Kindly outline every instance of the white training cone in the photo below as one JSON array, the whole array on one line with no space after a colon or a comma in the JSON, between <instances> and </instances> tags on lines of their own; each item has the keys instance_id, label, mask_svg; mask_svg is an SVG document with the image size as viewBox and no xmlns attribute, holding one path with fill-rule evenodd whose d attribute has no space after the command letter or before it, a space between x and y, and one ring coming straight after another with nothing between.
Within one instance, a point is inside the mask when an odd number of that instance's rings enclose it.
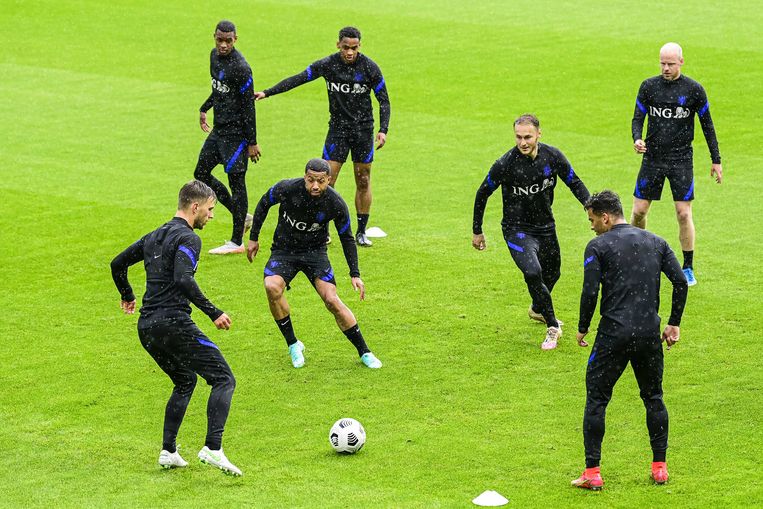
<instances>
[{"instance_id":1,"label":"white training cone","mask_svg":"<svg viewBox=\"0 0 763 509\"><path fill-rule=\"evenodd\" d=\"M472 500L473 504L477 505L477 506L494 507L506 505L509 501L508 499L504 497L496 491L489 490L484 492L477 497Z\"/></svg>"},{"instance_id":2,"label":"white training cone","mask_svg":"<svg viewBox=\"0 0 763 509\"><path fill-rule=\"evenodd\" d=\"M368 237L375 238L382 238L387 236L387 234L382 230L378 227L374 226L374 227L367 228L366 232L366 236Z\"/></svg>"}]
</instances>

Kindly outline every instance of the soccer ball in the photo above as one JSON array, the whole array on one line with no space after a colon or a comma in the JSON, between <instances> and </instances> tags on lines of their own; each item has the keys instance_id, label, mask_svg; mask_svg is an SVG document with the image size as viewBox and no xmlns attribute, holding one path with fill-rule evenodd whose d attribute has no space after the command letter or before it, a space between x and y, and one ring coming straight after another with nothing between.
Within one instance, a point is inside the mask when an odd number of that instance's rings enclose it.
<instances>
[{"instance_id":1,"label":"soccer ball","mask_svg":"<svg viewBox=\"0 0 763 509\"><path fill-rule=\"evenodd\" d=\"M330 443L337 452L341 453L352 454L357 452L364 446L366 439L366 434L364 428L357 420L350 418L342 418L334 423L330 430L329 437Z\"/></svg>"}]
</instances>

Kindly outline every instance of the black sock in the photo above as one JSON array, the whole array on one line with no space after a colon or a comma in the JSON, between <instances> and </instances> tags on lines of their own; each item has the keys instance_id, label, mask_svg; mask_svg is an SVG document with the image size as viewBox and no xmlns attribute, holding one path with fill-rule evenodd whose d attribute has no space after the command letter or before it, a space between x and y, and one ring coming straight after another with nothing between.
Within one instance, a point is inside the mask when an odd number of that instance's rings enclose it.
<instances>
[{"instance_id":1,"label":"black sock","mask_svg":"<svg viewBox=\"0 0 763 509\"><path fill-rule=\"evenodd\" d=\"M363 337L361 332L357 323L357 324L342 332L348 339L356 348L358 352L359 356L360 356L371 351L366 344Z\"/></svg>"},{"instance_id":2,"label":"black sock","mask_svg":"<svg viewBox=\"0 0 763 509\"><path fill-rule=\"evenodd\" d=\"M659 452L655 451L653 451L653 462L666 462L666 451Z\"/></svg>"},{"instance_id":3,"label":"black sock","mask_svg":"<svg viewBox=\"0 0 763 509\"><path fill-rule=\"evenodd\" d=\"M366 228L369 218L369 214L357 214L357 221L358 225L357 228L357 233L365 233Z\"/></svg>"},{"instance_id":4,"label":"black sock","mask_svg":"<svg viewBox=\"0 0 763 509\"><path fill-rule=\"evenodd\" d=\"M691 251L683 251L682 250L684 259L683 266L682 268L684 269L693 267L693 254L694 254L693 250Z\"/></svg>"},{"instance_id":5,"label":"black sock","mask_svg":"<svg viewBox=\"0 0 763 509\"><path fill-rule=\"evenodd\" d=\"M229 180L231 196L231 207L230 211L233 219L233 225L231 241L240 246L243 242L243 236L245 228L245 222L248 206L248 197L245 179L245 173L239 173L235 174L229 174Z\"/></svg>"},{"instance_id":6,"label":"black sock","mask_svg":"<svg viewBox=\"0 0 763 509\"><path fill-rule=\"evenodd\" d=\"M290 346L296 343L297 339L295 336L291 320L289 314L287 316L281 319L274 319L286 341L287 345Z\"/></svg>"}]
</instances>

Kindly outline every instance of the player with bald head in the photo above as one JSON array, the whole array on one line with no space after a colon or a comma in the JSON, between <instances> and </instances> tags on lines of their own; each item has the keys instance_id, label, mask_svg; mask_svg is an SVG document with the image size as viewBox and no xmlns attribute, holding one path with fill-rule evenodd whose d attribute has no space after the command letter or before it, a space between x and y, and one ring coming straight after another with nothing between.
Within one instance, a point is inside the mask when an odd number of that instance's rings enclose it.
<instances>
[{"instance_id":1,"label":"player with bald head","mask_svg":"<svg viewBox=\"0 0 763 509\"><path fill-rule=\"evenodd\" d=\"M692 214L692 202L694 198L693 154L692 143L694 136L694 118L697 113L709 149L712 163L710 173L719 185L722 180L721 156L705 90L698 82L682 74L681 70L684 63L682 47L676 43L670 42L662 46L659 53L661 73L642 82L638 94L632 122L632 134L635 152L643 156L641 167L635 187L631 224L645 229L647 215L652 201L660 199L665 179L669 180L679 226L679 237L684 259L683 270L690 287L697 283L693 268L695 230ZM649 117L647 137L643 136L644 119Z\"/></svg>"},{"instance_id":2,"label":"player with bald head","mask_svg":"<svg viewBox=\"0 0 763 509\"><path fill-rule=\"evenodd\" d=\"M278 222L274 233L270 258L264 267L264 283L271 313L286 341L293 366L298 369L305 365L304 344L296 338L290 316L290 307L285 296L291 281L299 272L303 272L312 284L344 334L356 348L362 364L370 368L381 368L382 364L368 348L353 313L338 297L333 270L327 255L326 241L329 222L334 222L350 272L352 287L359 292L360 300L365 299L365 286L360 277L357 249L352 233L348 207L340 195L330 185L330 166L326 160L315 158L307 162L304 177L284 180L275 184L263 195L255 209L247 254L250 264L259 250L259 233L271 207L279 203Z\"/></svg>"}]
</instances>

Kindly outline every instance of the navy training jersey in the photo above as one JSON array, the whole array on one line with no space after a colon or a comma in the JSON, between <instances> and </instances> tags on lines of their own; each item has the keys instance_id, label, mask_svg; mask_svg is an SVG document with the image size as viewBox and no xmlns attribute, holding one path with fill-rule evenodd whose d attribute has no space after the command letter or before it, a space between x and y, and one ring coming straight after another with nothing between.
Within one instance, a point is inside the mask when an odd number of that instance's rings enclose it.
<instances>
[{"instance_id":1,"label":"navy training jersey","mask_svg":"<svg viewBox=\"0 0 763 509\"><path fill-rule=\"evenodd\" d=\"M644 139L648 151L644 155L646 159L685 161L693 158L692 142L694 138L694 122L695 114L699 116L700 123L710 152L712 163L721 164L721 158L705 90L698 82L682 74L675 80L667 80L660 76L656 76L643 81L639 89L632 121L632 140ZM647 138L642 135L644 120L648 116Z\"/></svg>"},{"instance_id":2,"label":"navy training jersey","mask_svg":"<svg viewBox=\"0 0 763 509\"><path fill-rule=\"evenodd\" d=\"M211 95L200 108L200 112L206 112L210 109L214 109L214 129L222 136L242 137L251 145L257 144L256 123L256 115L254 103L254 88L252 70L242 54L234 48L229 55L224 56L218 55L217 50L213 49L210 55L210 69L212 88Z\"/></svg>"},{"instance_id":3,"label":"navy training jersey","mask_svg":"<svg viewBox=\"0 0 763 509\"><path fill-rule=\"evenodd\" d=\"M584 279L581 297L578 330L587 333L595 308L599 289L601 285L601 296L599 332L618 337L658 337L660 333L660 318L658 314L660 302L660 285L661 273L665 274L673 285L672 306L668 325L679 326L688 293L688 285L680 264L666 241L653 233L624 223L615 225L612 229L591 240L586 247L584 257Z\"/></svg>"},{"instance_id":4,"label":"navy training jersey","mask_svg":"<svg viewBox=\"0 0 763 509\"><path fill-rule=\"evenodd\" d=\"M278 219L271 248L272 252L282 252L290 254L301 254L318 251L326 252L326 240L328 236L328 223L334 221L352 277L359 277L357 248L352 234L350 214L347 205L339 194L331 186L319 197L312 197L307 190L304 178L295 178L280 181L271 187L260 199L253 214L253 223L250 234L250 240L258 240L260 231L271 207L279 203Z\"/></svg>"},{"instance_id":5,"label":"navy training jersey","mask_svg":"<svg viewBox=\"0 0 763 509\"><path fill-rule=\"evenodd\" d=\"M538 142L538 152L535 159L522 154L517 147L511 149L494 163L478 190L475 198L473 220L473 234L481 234L484 213L488 198L498 187L502 187L503 205L503 213L502 224L503 228L519 229L530 234L545 234L553 232L555 226L552 207L557 179L561 179L570 189L581 204L585 204L590 195L586 187L576 174L566 157L557 148Z\"/></svg>"},{"instance_id":6,"label":"navy training jersey","mask_svg":"<svg viewBox=\"0 0 763 509\"><path fill-rule=\"evenodd\" d=\"M362 53L358 55L356 61L351 64L344 63L339 51L309 65L303 72L285 79L274 86L265 90L266 97L285 92L303 84L321 77L325 79L328 96L330 116L329 125L338 129L373 128L374 120L370 94L373 90L379 104L380 132L387 133L389 125L390 105L385 81L378 65Z\"/></svg>"},{"instance_id":7,"label":"navy training jersey","mask_svg":"<svg viewBox=\"0 0 763 509\"><path fill-rule=\"evenodd\" d=\"M127 277L128 267L143 260L146 274L146 289L140 310L141 322L145 325L150 321L176 317L186 317L192 313L189 301L214 321L224 313L208 300L198 286L194 278L201 250L201 240L186 221L178 216L141 238L115 257L111 264L112 276L123 301L131 302L136 299Z\"/></svg>"}]
</instances>

